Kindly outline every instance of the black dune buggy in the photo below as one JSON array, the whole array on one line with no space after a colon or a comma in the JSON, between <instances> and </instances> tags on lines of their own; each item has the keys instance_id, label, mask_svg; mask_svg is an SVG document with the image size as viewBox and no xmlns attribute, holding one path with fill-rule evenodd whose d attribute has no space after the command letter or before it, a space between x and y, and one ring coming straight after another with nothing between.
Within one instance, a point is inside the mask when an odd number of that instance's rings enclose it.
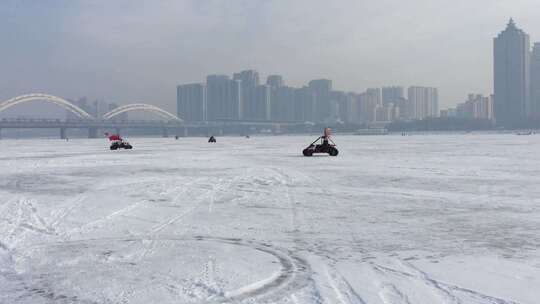
<instances>
[{"instance_id":1,"label":"black dune buggy","mask_svg":"<svg viewBox=\"0 0 540 304\"><path fill-rule=\"evenodd\" d=\"M303 155L308 157L311 156L316 153L326 153L331 156L337 156L339 152L334 142L327 136L321 136L318 138L306 148L303 151Z\"/></svg>"},{"instance_id":2,"label":"black dune buggy","mask_svg":"<svg viewBox=\"0 0 540 304\"><path fill-rule=\"evenodd\" d=\"M110 147L110 150L125 149L130 149L134 148L132 146L129 142L123 141L115 141L117 142L113 142Z\"/></svg>"}]
</instances>

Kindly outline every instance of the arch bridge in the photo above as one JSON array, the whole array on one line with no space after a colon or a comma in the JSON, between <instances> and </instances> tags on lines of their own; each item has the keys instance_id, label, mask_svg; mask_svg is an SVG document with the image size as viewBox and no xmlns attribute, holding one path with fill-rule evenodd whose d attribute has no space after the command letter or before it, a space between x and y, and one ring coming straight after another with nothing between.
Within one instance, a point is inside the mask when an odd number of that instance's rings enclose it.
<instances>
[{"instance_id":1,"label":"arch bridge","mask_svg":"<svg viewBox=\"0 0 540 304\"><path fill-rule=\"evenodd\" d=\"M22 95L0 102L0 112L4 111L17 105L33 101L42 101L54 104L75 114L81 120L73 121L65 121L46 119L0 119L0 133L2 128L60 128L60 138L67 138L66 134L66 130L72 128L79 128L88 129L89 133L89 137L97 137L99 129L107 128L111 128L115 129L119 132L121 128L150 128L154 129L158 128L162 130L164 136L168 135L168 130L173 129L178 129L184 121L177 116L156 106L142 103L129 104L116 108L100 117L94 117L78 106L63 98L49 94L39 93ZM164 121L128 121L118 122L113 120L115 116L132 111L145 111L158 114Z\"/></svg>"},{"instance_id":2,"label":"arch bridge","mask_svg":"<svg viewBox=\"0 0 540 304\"><path fill-rule=\"evenodd\" d=\"M55 104L75 114L80 118L85 119L93 119L95 118L79 107L64 99L60 97L52 95L40 93L35 93L33 94L27 94L18 96L5 101L0 103L0 112L17 105L28 102L35 101L44 101Z\"/></svg>"},{"instance_id":3,"label":"arch bridge","mask_svg":"<svg viewBox=\"0 0 540 304\"><path fill-rule=\"evenodd\" d=\"M103 115L103 120L108 120L120 114L132 111L146 111L154 113L169 121L182 122L183 120L177 116L156 106L147 104L139 103L133 103L135 104L130 104L118 107Z\"/></svg>"}]
</instances>

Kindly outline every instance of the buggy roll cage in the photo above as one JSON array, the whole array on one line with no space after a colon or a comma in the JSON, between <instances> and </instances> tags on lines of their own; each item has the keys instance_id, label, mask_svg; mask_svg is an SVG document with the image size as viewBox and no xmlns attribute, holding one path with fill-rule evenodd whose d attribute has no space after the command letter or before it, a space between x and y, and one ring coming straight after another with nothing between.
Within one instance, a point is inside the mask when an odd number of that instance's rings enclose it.
<instances>
[{"instance_id":1,"label":"buggy roll cage","mask_svg":"<svg viewBox=\"0 0 540 304\"><path fill-rule=\"evenodd\" d=\"M313 142L308 146L313 146L317 141L322 140L325 138L331 142L332 144L332 145L336 146L336 144L331 140L329 136L321 136L319 137Z\"/></svg>"}]
</instances>

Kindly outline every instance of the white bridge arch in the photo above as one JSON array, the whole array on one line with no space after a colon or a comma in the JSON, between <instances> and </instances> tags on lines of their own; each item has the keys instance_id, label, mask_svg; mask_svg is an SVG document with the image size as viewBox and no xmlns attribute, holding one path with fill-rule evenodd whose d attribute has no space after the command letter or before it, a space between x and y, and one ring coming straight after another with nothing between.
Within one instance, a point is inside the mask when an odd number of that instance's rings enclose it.
<instances>
[{"instance_id":1,"label":"white bridge arch","mask_svg":"<svg viewBox=\"0 0 540 304\"><path fill-rule=\"evenodd\" d=\"M82 109L66 100L60 97L55 96L47 94L36 93L30 94L22 95L15 97L0 103L0 112L1 112L13 106L23 103L33 101L46 101L55 104L68 110L76 115L81 118L86 119L94 119L92 116Z\"/></svg>"},{"instance_id":2,"label":"white bridge arch","mask_svg":"<svg viewBox=\"0 0 540 304\"><path fill-rule=\"evenodd\" d=\"M130 104L118 107L103 115L103 119L106 120L110 119L118 115L126 112L140 110L153 112L170 121L171 120L182 122L183 120L177 116L156 106L151 105L147 104L137 103L135 104Z\"/></svg>"}]
</instances>

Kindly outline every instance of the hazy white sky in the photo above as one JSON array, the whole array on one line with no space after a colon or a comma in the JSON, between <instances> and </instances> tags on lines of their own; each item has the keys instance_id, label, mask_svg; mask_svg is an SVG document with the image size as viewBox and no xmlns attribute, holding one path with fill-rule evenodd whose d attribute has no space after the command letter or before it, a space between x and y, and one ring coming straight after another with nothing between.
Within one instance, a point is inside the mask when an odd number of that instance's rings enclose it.
<instances>
[{"instance_id":1,"label":"hazy white sky","mask_svg":"<svg viewBox=\"0 0 540 304\"><path fill-rule=\"evenodd\" d=\"M510 16L514 18L518 26L531 35L531 42L540 40L540 0L335 0L177 0L173 1L105 0L84 1L62 0L1 0L0 5L0 100L37 90L68 98L83 96L127 103L134 101L152 103L175 111L175 85L187 82L202 82L208 73L231 73L248 68L257 69L264 78L269 74L281 73L290 85L299 86L314 78L333 78L335 88L360 92L367 88L388 85L422 85L439 87L442 108L463 100L468 92L489 94L492 90L492 38L505 27Z\"/></svg>"}]
</instances>

